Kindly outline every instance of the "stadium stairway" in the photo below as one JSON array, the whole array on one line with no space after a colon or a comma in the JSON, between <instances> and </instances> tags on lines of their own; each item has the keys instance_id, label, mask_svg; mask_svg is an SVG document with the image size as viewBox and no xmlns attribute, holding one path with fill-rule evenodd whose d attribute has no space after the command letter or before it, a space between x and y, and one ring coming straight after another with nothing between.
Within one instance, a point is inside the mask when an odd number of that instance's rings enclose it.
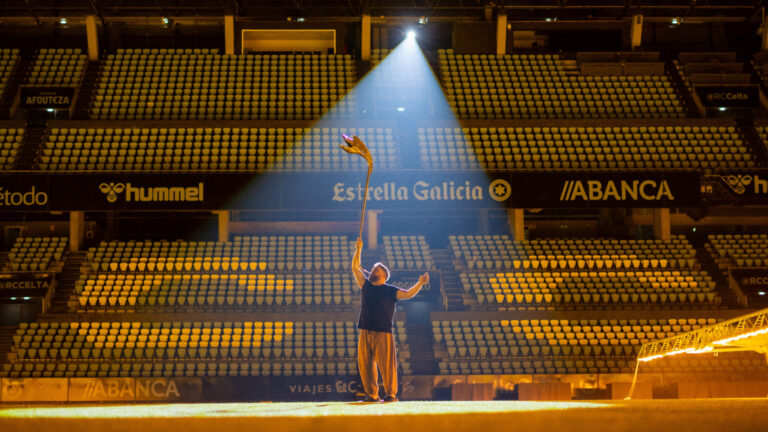
<instances>
[{"instance_id":1,"label":"stadium stairway","mask_svg":"<svg viewBox=\"0 0 768 432\"><path fill-rule=\"evenodd\" d=\"M361 61L356 62L356 76L358 82L368 73L372 70L372 65L371 61Z\"/></svg>"},{"instance_id":2,"label":"stadium stairway","mask_svg":"<svg viewBox=\"0 0 768 432\"><path fill-rule=\"evenodd\" d=\"M464 310L465 301L462 293L460 280L456 271L450 252L446 250L441 250L433 249L431 251L433 259L438 270L440 270L441 282L442 304L443 309L447 311L457 311Z\"/></svg>"},{"instance_id":3,"label":"stadium stairway","mask_svg":"<svg viewBox=\"0 0 768 432\"><path fill-rule=\"evenodd\" d=\"M20 170L30 170L35 168L36 160L42 148L44 136L46 128L44 127L32 126L28 124L26 130L17 158L15 169Z\"/></svg>"},{"instance_id":4,"label":"stadium stairway","mask_svg":"<svg viewBox=\"0 0 768 432\"><path fill-rule=\"evenodd\" d=\"M4 362L8 361L8 352L10 354L13 343L13 337L16 333L17 327L15 326L0 326L0 362Z\"/></svg>"},{"instance_id":5,"label":"stadium stairway","mask_svg":"<svg viewBox=\"0 0 768 432\"><path fill-rule=\"evenodd\" d=\"M759 88L763 95L768 95L768 86L762 78L755 65L754 62L749 62L746 67L750 77L751 83L758 85ZM768 113L765 107L761 105L760 107L755 109L756 113L755 117L765 117Z\"/></svg>"},{"instance_id":6,"label":"stadium stairway","mask_svg":"<svg viewBox=\"0 0 768 432\"><path fill-rule=\"evenodd\" d=\"M89 61L84 72L75 106L73 110L73 119L80 120L85 120L89 119L89 113L90 103L98 80L99 66L99 62L95 61Z\"/></svg>"},{"instance_id":7,"label":"stadium stairway","mask_svg":"<svg viewBox=\"0 0 768 432\"><path fill-rule=\"evenodd\" d=\"M32 59L25 59L22 57L16 67L11 78L8 82L6 89L0 100L0 119L11 119L11 108L19 91L19 87L24 81L28 71L32 63Z\"/></svg>"},{"instance_id":8,"label":"stadium stairway","mask_svg":"<svg viewBox=\"0 0 768 432\"><path fill-rule=\"evenodd\" d=\"M73 295L76 283L80 275L81 268L86 258L86 252L79 251L77 252L68 252L65 259L63 268L57 279L56 292L53 298L50 313L69 313L68 303Z\"/></svg>"},{"instance_id":9,"label":"stadium stairway","mask_svg":"<svg viewBox=\"0 0 768 432\"><path fill-rule=\"evenodd\" d=\"M737 295L728 287L728 280L723 271L719 269L710 252L703 248L697 248L695 258L697 263L701 266L701 270L706 271L716 283L715 293L722 299L721 307L732 309L737 309L743 307L738 304Z\"/></svg>"},{"instance_id":10,"label":"stadium stairway","mask_svg":"<svg viewBox=\"0 0 768 432\"><path fill-rule=\"evenodd\" d=\"M665 72L669 77L677 92L686 110L687 117L692 117L699 118L701 115L686 85L681 76L671 63L664 62Z\"/></svg>"},{"instance_id":11,"label":"stadium stairway","mask_svg":"<svg viewBox=\"0 0 768 432\"><path fill-rule=\"evenodd\" d=\"M423 306L429 303L416 301L407 303L405 307L407 315L406 326L407 337L410 350L410 355L409 359L413 375L433 375L437 373L436 363L434 356L433 339L431 328L430 314L425 312Z\"/></svg>"},{"instance_id":12,"label":"stadium stairway","mask_svg":"<svg viewBox=\"0 0 768 432\"><path fill-rule=\"evenodd\" d=\"M763 167L768 166L768 151L753 123L747 120L737 120L737 123L740 129L745 142L751 150L752 155L759 166Z\"/></svg>"}]
</instances>

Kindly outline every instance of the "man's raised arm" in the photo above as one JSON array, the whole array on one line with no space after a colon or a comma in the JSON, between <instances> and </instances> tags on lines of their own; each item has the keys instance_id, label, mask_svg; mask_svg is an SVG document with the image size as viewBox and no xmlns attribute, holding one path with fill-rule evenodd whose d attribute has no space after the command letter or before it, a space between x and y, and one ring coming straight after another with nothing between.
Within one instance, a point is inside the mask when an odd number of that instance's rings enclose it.
<instances>
[{"instance_id":1,"label":"man's raised arm","mask_svg":"<svg viewBox=\"0 0 768 432\"><path fill-rule=\"evenodd\" d=\"M421 288L429 282L429 273L425 273L419 277L419 281L414 285L410 288L406 290L399 290L396 295L398 300L402 300L409 299L415 296L419 292Z\"/></svg>"},{"instance_id":2,"label":"man's raised arm","mask_svg":"<svg viewBox=\"0 0 768 432\"><path fill-rule=\"evenodd\" d=\"M358 287L362 289L366 279L362 269L361 260L361 253L363 244L362 239L358 236L355 246L355 252L353 256L351 265L351 269L356 281Z\"/></svg>"}]
</instances>

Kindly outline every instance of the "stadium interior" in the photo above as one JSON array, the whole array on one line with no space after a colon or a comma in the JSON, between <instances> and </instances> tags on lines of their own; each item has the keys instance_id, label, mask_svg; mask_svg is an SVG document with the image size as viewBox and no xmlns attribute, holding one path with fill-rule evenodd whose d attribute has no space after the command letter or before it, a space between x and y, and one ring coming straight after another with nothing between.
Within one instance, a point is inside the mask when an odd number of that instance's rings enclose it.
<instances>
[{"instance_id":1,"label":"stadium interior","mask_svg":"<svg viewBox=\"0 0 768 432\"><path fill-rule=\"evenodd\" d=\"M407 289L426 271L432 280L415 299L398 303L395 330L402 400L581 400L639 398L764 397L768 392L768 343L762 340L710 352L697 344L641 353L644 345L720 330L746 315L759 314L751 337L768 328L760 312L768 303L768 25L762 1L384 1L93 1L4 3L0 10L0 367L0 402L172 401L352 401L360 397L356 326L361 294L349 269L365 196L363 267L382 261L392 270L392 283ZM374 161L369 190L364 192L365 160L340 151L341 134L358 136L369 148Z\"/></svg>"}]
</instances>

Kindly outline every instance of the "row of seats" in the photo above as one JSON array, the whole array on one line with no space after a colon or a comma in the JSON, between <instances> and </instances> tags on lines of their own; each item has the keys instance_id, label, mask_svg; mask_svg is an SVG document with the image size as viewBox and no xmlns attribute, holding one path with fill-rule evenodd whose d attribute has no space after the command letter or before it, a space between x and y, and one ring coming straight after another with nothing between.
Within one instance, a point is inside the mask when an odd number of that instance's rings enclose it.
<instances>
[{"instance_id":1,"label":"row of seats","mask_svg":"<svg viewBox=\"0 0 768 432\"><path fill-rule=\"evenodd\" d=\"M87 62L87 56L79 49L40 49L37 54L27 77L27 83L31 85L40 86L58 85L61 86L78 86L85 69Z\"/></svg>"},{"instance_id":2,"label":"row of seats","mask_svg":"<svg viewBox=\"0 0 768 432\"><path fill-rule=\"evenodd\" d=\"M19 53L19 49L9 49L0 49L0 98L4 95L5 88L17 65L20 59Z\"/></svg>"},{"instance_id":3,"label":"row of seats","mask_svg":"<svg viewBox=\"0 0 768 432\"><path fill-rule=\"evenodd\" d=\"M150 241L126 242L118 241L102 242L99 246L89 249L86 255L93 271L107 271L152 272L197 271L222 270L226 271L285 270L313 269L334 270L345 268L354 250L352 242L343 236L257 236L237 238L231 243L180 241Z\"/></svg>"},{"instance_id":4,"label":"row of seats","mask_svg":"<svg viewBox=\"0 0 768 432\"><path fill-rule=\"evenodd\" d=\"M333 273L325 272L321 274L298 273L278 274L237 274L213 273L116 274L93 273L80 275L69 303L70 312L79 312L100 310L147 311L203 311L215 309L241 310L268 309L298 310L317 308L347 310L357 299L351 277L348 273Z\"/></svg>"},{"instance_id":5,"label":"row of seats","mask_svg":"<svg viewBox=\"0 0 768 432\"><path fill-rule=\"evenodd\" d=\"M363 158L349 156L337 148L341 133L358 136L366 143L378 167L385 169L400 168L400 152L390 128L245 128L52 128L47 136L39 160L39 168L43 170L134 170L141 171L164 170L182 171L195 170L353 170L366 168Z\"/></svg>"},{"instance_id":6,"label":"row of seats","mask_svg":"<svg viewBox=\"0 0 768 432\"><path fill-rule=\"evenodd\" d=\"M715 254L714 258L724 264L723 267L727 267L734 265L741 267L764 267L768 266L768 235L764 234L746 234L740 235L718 234L708 235L709 244L712 246Z\"/></svg>"},{"instance_id":7,"label":"row of seats","mask_svg":"<svg viewBox=\"0 0 768 432\"><path fill-rule=\"evenodd\" d=\"M355 323L350 321L304 322L176 322L62 322L22 324L13 337L11 361L3 366L2 376L20 377L141 376L231 376L336 375L356 374L357 331ZM398 321L394 329L397 344L405 344L404 322ZM401 361L401 365L408 367L407 361Z\"/></svg>"},{"instance_id":8,"label":"row of seats","mask_svg":"<svg viewBox=\"0 0 768 432\"><path fill-rule=\"evenodd\" d=\"M364 160L343 154L336 147L341 133L357 134L365 141L379 168L396 169L403 167L399 148L391 128L73 128L53 128L48 131L42 151L37 160L39 169L50 170L276 170L353 170L366 168ZM475 128L422 128L418 130L421 159L423 168L448 169L515 169L628 169L692 168L707 173L722 169L750 168L757 165L736 127L661 126L656 127L559 127ZM23 137L23 129L0 129L0 160L6 168L11 168Z\"/></svg>"},{"instance_id":9,"label":"row of seats","mask_svg":"<svg viewBox=\"0 0 768 432\"><path fill-rule=\"evenodd\" d=\"M451 50L439 50L438 55L441 81L446 89L449 105L463 118L497 119L512 118L632 118L683 117L685 113L680 101L669 79L665 76L581 76L575 71L566 70L565 61L558 55L457 55Z\"/></svg>"},{"instance_id":10,"label":"row of seats","mask_svg":"<svg viewBox=\"0 0 768 432\"><path fill-rule=\"evenodd\" d=\"M663 320L626 320L475 320L469 321L447 320L432 322L433 340L441 374L508 374L599 373L629 373L640 346L644 343L716 323L715 319L683 319Z\"/></svg>"},{"instance_id":11,"label":"row of seats","mask_svg":"<svg viewBox=\"0 0 768 432\"><path fill-rule=\"evenodd\" d=\"M752 352L728 352L707 356L696 355L692 356L681 356L667 357L640 365L640 373L726 373L730 375L737 373L749 374L750 379L765 374L765 358Z\"/></svg>"},{"instance_id":12,"label":"row of seats","mask_svg":"<svg viewBox=\"0 0 768 432\"><path fill-rule=\"evenodd\" d=\"M764 145L768 148L768 127L756 125L755 128Z\"/></svg>"},{"instance_id":13,"label":"row of seats","mask_svg":"<svg viewBox=\"0 0 768 432\"><path fill-rule=\"evenodd\" d=\"M388 49L384 49L374 48L371 52L370 60L372 68L375 68L378 64L382 62L387 55L392 51Z\"/></svg>"},{"instance_id":14,"label":"row of seats","mask_svg":"<svg viewBox=\"0 0 768 432\"><path fill-rule=\"evenodd\" d=\"M199 377L276 376L321 376L358 375L356 361L338 362L315 361L307 362L274 362L266 361L244 362L207 362L197 361L175 362L171 361L151 363L147 362L96 362L80 361L78 362L49 362L5 363L0 371L0 376L17 378L28 377L48 377L73 378L96 377L103 378L126 377Z\"/></svg>"},{"instance_id":15,"label":"row of seats","mask_svg":"<svg viewBox=\"0 0 768 432\"><path fill-rule=\"evenodd\" d=\"M19 237L15 241L8 255L9 261L9 269L12 271L43 271L47 269L50 263L61 262L66 250L68 239L64 237Z\"/></svg>"},{"instance_id":16,"label":"row of seats","mask_svg":"<svg viewBox=\"0 0 768 432\"><path fill-rule=\"evenodd\" d=\"M21 128L0 128L0 170L11 170L14 166L24 138L25 129ZM2 81L3 77L0 77L0 95L2 95ZM2 67L2 59L0 56L0 74Z\"/></svg>"},{"instance_id":17,"label":"row of seats","mask_svg":"<svg viewBox=\"0 0 768 432\"><path fill-rule=\"evenodd\" d=\"M586 307L623 308L658 304L664 307L713 307L719 305L721 300L715 291L715 282L705 272L689 271L586 272L489 273L461 273L460 278L464 292L474 295L480 305L505 306L515 309L563 307L580 308Z\"/></svg>"},{"instance_id":18,"label":"row of seats","mask_svg":"<svg viewBox=\"0 0 768 432\"><path fill-rule=\"evenodd\" d=\"M356 80L356 67L350 55L325 55L321 56L281 55L244 56L208 54L135 52L128 55L112 54L104 62L91 107L91 117L99 119L307 119L318 118L341 100ZM347 100L333 109L336 114L350 114L355 110L353 101Z\"/></svg>"},{"instance_id":19,"label":"row of seats","mask_svg":"<svg viewBox=\"0 0 768 432\"><path fill-rule=\"evenodd\" d=\"M707 172L724 169L738 169L756 167L755 162L746 143L735 126L711 127L684 126L635 127L570 127L462 128L418 128L421 162L425 168L450 169L567 169L695 169ZM653 130L642 133L638 129Z\"/></svg>"},{"instance_id":20,"label":"row of seats","mask_svg":"<svg viewBox=\"0 0 768 432\"><path fill-rule=\"evenodd\" d=\"M436 267L429 247L424 236L420 235L418 236L383 236L383 242L386 259L389 266L394 269L432 269Z\"/></svg>"},{"instance_id":21,"label":"row of seats","mask_svg":"<svg viewBox=\"0 0 768 432\"><path fill-rule=\"evenodd\" d=\"M615 270L677 268L694 268L696 265L694 249L684 236L673 236L669 241L653 240L584 239L539 239L516 242L509 235L450 235L449 240L454 259L459 260L470 270L499 269L531 270L554 269L600 269Z\"/></svg>"}]
</instances>

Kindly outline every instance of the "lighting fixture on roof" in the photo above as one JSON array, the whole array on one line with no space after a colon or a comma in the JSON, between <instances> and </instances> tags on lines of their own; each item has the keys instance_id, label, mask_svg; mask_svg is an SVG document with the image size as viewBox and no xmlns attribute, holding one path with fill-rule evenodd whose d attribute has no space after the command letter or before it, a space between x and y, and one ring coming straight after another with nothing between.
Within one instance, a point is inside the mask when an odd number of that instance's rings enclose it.
<instances>
[{"instance_id":1,"label":"lighting fixture on roof","mask_svg":"<svg viewBox=\"0 0 768 432\"><path fill-rule=\"evenodd\" d=\"M767 294L763 291L760 291L756 293L761 296L765 296Z\"/></svg>"},{"instance_id":2,"label":"lighting fixture on roof","mask_svg":"<svg viewBox=\"0 0 768 432\"><path fill-rule=\"evenodd\" d=\"M164 25L168 25L169 23L169 19L166 17L162 17L162 21Z\"/></svg>"},{"instance_id":3,"label":"lighting fixture on roof","mask_svg":"<svg viewBox=\"0 0 768 432\"><path fill-rule=\"evenodd\" d=\"M67 22L67 18L64 17L60 18L59 23L59 24L63 25L67 25L68 21Z\"/></svg>"},{"instance_id":4,"label":"lighting fixture on roof","mask_svg":"<svg viewBox=\"0 0 768 432\"><path fill-rule=\"evenodd\" d=\"M725 107L720 107L718 108L720 112L725 111L728 109Z\"/></svg>"},{"instance_id":5,"label":"lighting fixture on roof","mask_svg":"<svg viewBox=\"0 0 768 432\"><path fill-rule=\"evenodd\" d=\"M23 297L23 300L30 300L30 297Z\"/></svg>"},{"instance_id":6,"label":"lighting fixture on roof","mask_svg":"<svg viewBox=\"0 0 768 432\"><path fill-rule=\"evenodd\" d=\"M428 17L424 16L420 16L418 22L420 25L424 25L428 23Z\"/></svg>"},{"instance_id":7,"label":"lighting fixture on roof","mask_svg":"<svg viewBox=\"0 0 768 432\"><path fill-rule=\"evenodd\" d=\"M305 22L305 18L303 17L298 17L297 20L297 22Z\"/></svg>"},{"instance_id":8,"label":"lighting fixture on roof","mask_svg":"<svg viewBox=\"0 0 768 432\"><path fill-rule=\"evenodd\" d=\"M15 301L16 299L16 297L10 297L11 302L12 301Z\"/></svg>"},{"instance_id":9,"label":"lighting fixture on roof","mask_svg":"<svg viewBox=\"0 0 768 432\"><path fill-rule=\"evenodd\" d=\"M677 17L673 17L670 22L672 26L676 26L680 24L680 19Z\"/></svg>"},{"instance_id":10,"label":"lighting fixture on roof","mask_svg":"<svg viewBox=\"0 0 768 432\"><path fill-rule=\"evenodd\" d=\"M413 30L409 30L408 32L407 30L406 37L407 39L411 40L415 39L416 35L416 32Z\"/></svg>"}]
</instances>

